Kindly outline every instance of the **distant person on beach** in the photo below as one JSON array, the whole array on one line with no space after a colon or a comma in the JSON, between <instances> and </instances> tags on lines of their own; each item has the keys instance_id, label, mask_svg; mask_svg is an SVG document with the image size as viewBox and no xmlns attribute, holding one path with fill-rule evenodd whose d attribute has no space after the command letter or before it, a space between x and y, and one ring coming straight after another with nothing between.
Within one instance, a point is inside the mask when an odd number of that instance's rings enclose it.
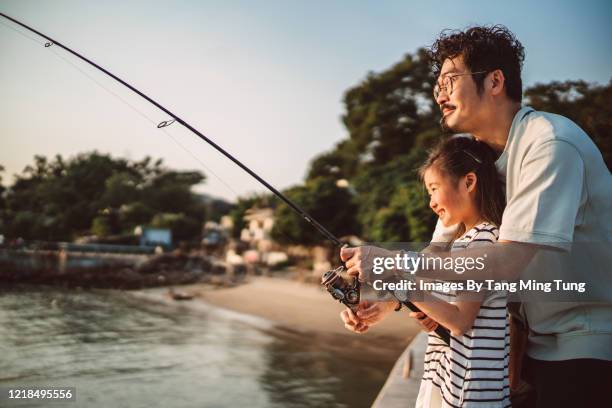
<instances>
[{"instance_id":1,"label":"distant person on beach","mask_svg":"<svg viewBox=\"0 0 612 408\"><path fill-rule=\"evenodd\" d=\"M430 49L432 65L437 75L434 97L442 113L441 126L450 133L469 133L495 150L499 155L495 164L505 185L507 203L499 229L499 242L493 250L469 249L427 255L444 257L475 256L487 252L490 264L496 265L495 276L518 280L525 265L532 259L528 255L540 250L568 252L573 246L593 243L608 249L612 243L612 177L599 150L585 132L567 118L521 106L522 92L521 68L524 57L523 46L508 29L502 26L476 26L463 31L443 32ZM523 321L528 332L527 348L523 371L525 377L536 390L536 407L599 406L609 400L608 389L612 381L612 305L605 302L525 302L515 315ZM600 250L596 259L581 259L581 269L585 270L586 287L599 293L612 293L612 276L595 274L602 265L612 266L612 251ZM362 333L393 310L392 302L370 304L355 314L345 310L341 316L347 328ZM364 254L378 253L392 256L392 252L374 247L344 248L340 254L350 274L366 278ZM439 242L455 235L455 228L445 228L439 220L432 240ZM438 277L443 271L428 269L422 276ZM466 272L464 278L480 279ZM432 329L433 323L429 320L427 329Z\"/></svg>"}]
</instances>

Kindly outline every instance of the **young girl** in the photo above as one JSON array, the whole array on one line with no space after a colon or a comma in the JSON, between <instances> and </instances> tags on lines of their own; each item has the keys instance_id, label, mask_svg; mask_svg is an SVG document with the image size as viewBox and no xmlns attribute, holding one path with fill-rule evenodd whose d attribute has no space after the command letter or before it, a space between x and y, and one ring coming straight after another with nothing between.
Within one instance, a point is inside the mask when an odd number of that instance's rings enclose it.
<instances>
[{"instance_id":1,"label":"young girl","mask_svg":"<svg viewBox=\"0 0 612 408\"><path fill-rule=\"evenodd\" d=\"M481 295L482 301L465 300L465 293L455 293L430 292L439 300L424 302L413 302L427 315L424 325L433 330L439 323L451 331L450 346L444 342L431 330L425 357L424 372L416 407L510 407L510 398L508 372L509 350L509 327L507 315L506 292L487 292ZM470 137L459 136L445 140L434 149L419 172L430 196L430 207L438 216L444 226L459 225L459 230L450 245L450 251L480 245L491 245L498 240L498 232L505 201L495 166L495 153L486 145Z\"/></svg>"}]
</instances>

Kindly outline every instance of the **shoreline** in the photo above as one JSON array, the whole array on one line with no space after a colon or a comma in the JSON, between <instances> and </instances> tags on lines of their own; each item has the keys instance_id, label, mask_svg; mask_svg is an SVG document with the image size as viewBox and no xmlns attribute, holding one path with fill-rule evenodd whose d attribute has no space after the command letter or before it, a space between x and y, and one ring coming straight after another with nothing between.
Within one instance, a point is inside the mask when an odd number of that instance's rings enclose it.
<instances>
[{"instance_id":1,"label":"shoreline","mask_svg":"<svg viewBox=\"0 0 612 408\"><path fill-rule=\"evenodd\" d=\"M206 283L172 286L174 290L194 295L193 300L183 301L171 301L167 294L171 287L144 289L141 293L155 293L178 305L183 305L187 302L204 302L216 307L265 319L288 329L302 332L344 336L349 343L351 339L371 340L377 342L388 341L390 347L399 351L406 347L420 330L420 326L410 318L405 311L394 313L362 335L353 333L345 329L340 318L340 313L345 307L330 297L323 288L316 285L280 278L256 276L248 278L236 286L218 288Z\"/></svg>"}]
</instances>

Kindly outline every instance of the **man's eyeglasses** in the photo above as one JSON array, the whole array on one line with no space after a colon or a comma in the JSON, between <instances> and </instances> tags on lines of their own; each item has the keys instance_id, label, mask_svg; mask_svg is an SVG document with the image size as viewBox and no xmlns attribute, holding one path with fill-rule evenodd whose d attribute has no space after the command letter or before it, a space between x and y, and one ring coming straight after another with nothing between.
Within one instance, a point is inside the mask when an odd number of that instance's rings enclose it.
<instances>
[{"instance_id":1,"label":"man's eyeglasses","mask_svg":"<svg viewBox=\"0 0 612 408\"><path fill-rule=\"evenodd\" d=\"M447 95L451 95L453 91L453 86L455 78L462 76L468 75L485 74L489 71L480 71L476 72L465 73L446 75L442 80L442 85L437 81L433 89L433 95L436 100L441 92L444 91Z\"/></svg>"}]
</instances>

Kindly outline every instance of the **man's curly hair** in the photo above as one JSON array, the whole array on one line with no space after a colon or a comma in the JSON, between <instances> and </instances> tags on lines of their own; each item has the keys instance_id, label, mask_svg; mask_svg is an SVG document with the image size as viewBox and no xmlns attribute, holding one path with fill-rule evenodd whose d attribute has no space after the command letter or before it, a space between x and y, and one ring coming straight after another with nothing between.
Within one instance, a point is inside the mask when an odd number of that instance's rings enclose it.
<instances>
[{"instance_id":1,"label":"man's curly hair","mask_svg":"<svg viewBox=\"0 0 612 408\"><path fill-rule=\"evenodd\" d=\"M472 72L484 71L489 72L499 69L503 72L505 79L506 93L509 98L517 102L521 102L522 94L521 68L525 57L523 46L510 30L501 24L492 26L473 26L464 31L456 30L444 30L428 51L430 62L437 78L445 59L462 56L466 66ZM482 92L485 75L476 75L472 77L476 82L478 93Z\"/></svg>"}]
</instances>

